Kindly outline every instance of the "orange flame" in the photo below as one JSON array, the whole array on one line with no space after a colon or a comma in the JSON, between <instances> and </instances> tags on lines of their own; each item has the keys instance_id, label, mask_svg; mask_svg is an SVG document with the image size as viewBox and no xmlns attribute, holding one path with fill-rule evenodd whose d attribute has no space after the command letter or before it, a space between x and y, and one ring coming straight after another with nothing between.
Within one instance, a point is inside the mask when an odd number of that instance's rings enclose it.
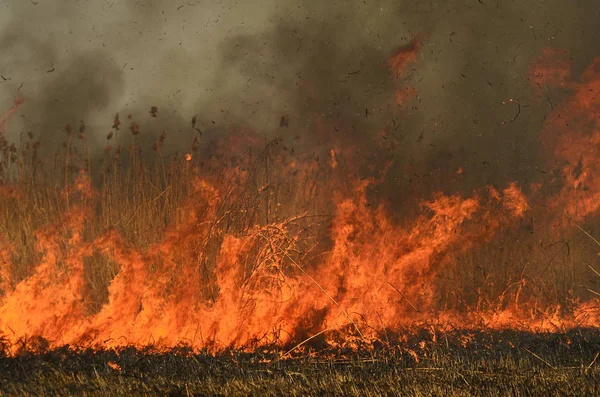
<instances>
[{"instance_id":1,"label":"orange flame","mask_svg":"<svg viewBox=\"0 0 600 397\"><path fill-rule=\"evenodd\" d=\"M66 237L54 226L38 233L38 249L44 255L34 274L7 293L0 308L1 331L17 336L39 335L51 341L52 345L88 343L111 347L152 343L165 348L186 340L196 348L243 347L256 340L285 343L298 339L298 332L315 332L324 327L337 329L352 323L366 335L367 331L362 325L379 323L386 327L410 326L414 321L415 313L431 313L434 309L433 269L452 247L465 248L512 218L521 216L528 203L515 185L508 186L501 199L509 214L493 213L483 207L481 199L438 195L434 200L423 203L424 214L405 227L393 224L384 208L369 208L365 190L372 182L364 181L357 187L354 198L340 199L331 229L332 250L311 269L294 259L299 235L291 230L298 219L251 228L242 236L224 235L220 244L215 273L219 294L212 303L202 301L202 284L194 264L203 261L203 252L182 252L179 248L210 237L211 225L205 221L217 218L216 210L223 196L215 187L203 180L196 180L194 200L187 207L187 217L184 223L168 231L163 240L142 252L127 247L112 231L87 244L80 233L90 212L82 208L73 209L62 224L68 226L67 251L59 243ZM87 315L83 306L84 292L83 258L90 255L97 250L120 264L120 271L110 284L108 301L97 314ZM94 197L83 174L74 187L84 197ZM474 228L466 222L483 216L483 225ZM197 201L208 203L202 212L198 212ZM251 263L246 262L253 254L258 258ZM195 258L186 258L180 254L193 254Z\"/></svg>"},{"instance_id":2,"label":"orange flame","mask_svg":"<svg viewBox=\"0 0 600 397\"><path fill-rule=\"evenodd\" d=\"M558 62L558 67L554 68L547 65L548 59L544 59L536 63L546 65L550 72L542 75L546 78L547 83L568 90L570 95L554 109L547 119L542 135L543 142L559 162L562 172L560 176L565 183L562 191L555 200L554 205L564 209L565 216L578 221L600 209L600 179L596 177L600 171L600 89L600 56L592 62L577 81L569 80L570 72L562 57ZM553 61L556 53L548 50L544 54Z\"/></svg>"},{"instance_id":3,"label":"orange flame","mask_svg":"<svg viewBox=\"0 0 600 397\"><path fill-rule=\"evenodd\" d=\"M397 79L399 79L409 64L416 62L421 46L421 40L420 35L417 35L410 43L400 48L388 61L388 65L391 71L395 74ZM399 88L396 91L395 103L399 106L404 106L412 97L416 95L417 91L414 87L406 86Z\"/></svg>"},{"instance_id":4,"label":"orange flame","mask_svg":"<svg viewBox=\"0 0 600 397\"><path fill-rule=\"evenodd\" d=\"M459 256L517 225L532 213L543 185L533 184L528 198L515 181L500 187L486 186L467 195L438 193L420 198L417 216L397 220L393 210L370 194L383 183L383 177L362 179L353 176L358 168L341 145L323 153L329 160L319 162L317 156L301 157L288 152L268 153L268 164L278 164L260 179L252 161L265 161L265 157L251 160L241 155L250 147L260 147L261 141L249 130L242 130L227 139L229 167L223 167L225 155L206 158L203 171L191 164L191 153L183 158L191 179L187 199L163 234L143 247L134 245L112 228L97 236L88 227L103 196L97 193L88 174L82 172L61 192L71 202L57 220L36 232L36 251L41 257L30 274L22 279L14 279L15 251L6 239L0 238L0 332L13 342L33 336L46 338L52 347L68 344L109 347L154 345L165 349L185 342L196 349L252 348L275 344L283 347L321 336L329 345L354 347L379 340L382 333L426 325L440 328L505 328L549 331L578 326L597 326L600 316L597 298L575 305L570 311L557 303L544 306L526 295L533 282L520 275L499 292L495 302L447 306L440 280L452 266L460 266ZM583 220L600 209L599 155L600 131L600 59L596 59L577 81L571 81L569 68L558 52L546 51L544 58L533 63L534 85L542 88L555 83L571 95L552 112L542 133L544 143L561 162L557 178L564 182L559 193L548 195L552 209ZM107 299L93 312L86 306L88 285L85 260L95 255L119 267L107 288ZM387 62L398 75L415 58L421 44L418 38ZM381 174L387 175L393 164L387 160ZM320 215L323 208L333 209L331 218ZM120 372L118 363L108 362L108 367Z\"/></svg>"}]
</instances>

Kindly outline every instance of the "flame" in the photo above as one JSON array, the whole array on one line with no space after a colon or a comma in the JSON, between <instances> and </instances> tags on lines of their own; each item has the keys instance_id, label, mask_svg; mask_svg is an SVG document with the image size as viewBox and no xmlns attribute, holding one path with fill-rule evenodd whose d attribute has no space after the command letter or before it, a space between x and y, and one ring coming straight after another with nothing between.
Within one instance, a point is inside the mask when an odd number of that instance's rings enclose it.
<instances>
[{"instance_id":1,"label":"flame","mask_svg":"<svg viewBox=\"0 0 600 397\"><path fill-rule=\"evenodd\" d=\"M398 89L396 92L396 104L399 106L404 106L412 97L416 95L417 91L414 87L405 86L404 89Z\"/></svg>"},{"instance_id":2,"label":"flame","mask_svg":"<svg viewBox=\"0 0 600 397\"><path fill-rule=\"evenodd\" d=\"M7 127L7 123L8 119L12 116L12 114L16 112L19 107L24 103L24 98L20 97L15 100L15 101L13 106L6 112L0 117L0 136L2 136L6 135Z\"/></svg>"},{"instance_id":3,"label":"flame","mask_svg":"<svg viewBox=\"0 0 600 397\"><path fill-rule=\"evenodd\" d=\"M336 153L335 149L331 149L330 152L331 159L330 161L332 170L333 169L337 168L338 163L337 162L336 157Z\"/></svg>"},{"instance_id":4,"label":"flame","mask_svg":"<svg viewBox=\"0 0 600 397\"><path fill-rule=\"evenodd\" d=\"M538 93L542 92L545 87L566 87L571 77L571 69L568 57L568 52L553 48L543 48L543 56L533 61L530 68L530 81L534 89L540 90Z\"/></svg>"},{"instance_id":5,"label":"flame","mask_svg":"<svg viewBox=\"0 0 600 397\"><path fill-rule=\"evenodd\" d=\"M556 107L548 117L541 135L543 143L555 157L556 166L560 169L559 174L564 186L560 194L553 200L556 208L562 208L566 217L578 221L598 211L600 207L600 180L596 176L600 170L600 93L600 57L594 59L577 80L570 79L571 72L564 58L567 53L545 50L544 57L533 64L536 65L533 84L538 84L542 77L547 85L558 87L568 92L568 97ZM540 65L547 66L543 69Z\"/></svg>"},{"instance_id":6,"label":"flame","mask_svg":"<svg viewBox=\"0 0 600 397\"><path fill-rule=\"evenodd\" d=\"M183 251L182 247L207 243L213 236L224 194L206 180L196 179L193 198L186 206L184 221L167 232L162 240L142 251L128 247L116 233L109 232L91 242L83 241L82 230L91 213L87 208L73 208L59 224L38 232L38 250L44 254L34 273L7 293L0 308L1 328L6 334L43 336L55 345L84 343L112 347L153 343L166 348L187 340L195 348L243 347L257 340L284 344L322 328L340 329L352 323L366 339L366 324L378 323L387 328L413 325L416 313L431 317L435 310L434 270L438 271L445 255L458 247L463 250L513 218L522 216L527 207L526 200L514 184L507 187L499 198L503 206L494 210L480 197L465 198L441 195L422 203L423 214L406 225L394 224L384 206L370 208L366 189L375 182L366 180L356 186L353 197L338 200L331 228L332 247L329 253L311 266L303 264L297 254L304 228L296 230L302 217L250 228L242 235L223 234L216 259L215 282L219 294L211 302L203 300L203 286L197 267L205 259L203 251ZM82 258L90 256L98 251L121 266L108 289L108 301L97 314L88 315L83 304L85 288ZM82 173L71 187L72 193L86 199L94 198L88 176ZM467 222L476 219L483 223L475 227Z\"/></svg>"},{"instance_id":7,"label":"flame","mask_svg":"<svg viewBox=\"0 0 600 397\"><path fill-rule=\"evenodd\" d=\"M600 58L595 60L577 80L573 80L563 53L549 50L532 64L534 90L544 90L553 85L568 92L567 98L553 109L541 134L543 144L560 163L554 181L562 182L561 190L546 195L542 181L525 187L511 181L502 186L485 186L464 194L438 192L419 198L417 215L397 216L399 211L373 193L382 186L394 162L387 158L363 168L382 170L376 177L359 179L361 163L340 141L321 152L326 161L320 161L315 153L299 154L287 149L263 148L257 134L245 128L229 135L211 158L187 154L174 165L183 169L181 203L163 233L139 245L123 232L142 207L149 221L154 221L150 205L165 196L164 207L178 202L170 184L156 197L144 200L130 217L92 231L108 193L96 190L89 174L81 170L75 179L63 186L60 194L69 203L59 210L55 220L36 231L35 260L27 276L15 278L18 256L13 242L0 234L0 333L14 343L25 337L44 337L52 348L66 344L108 347L153 345L164 349L185 343L196 349L218 351L226 348L251 349L270 345L297 346L320 338L332 346L355 347L380 340L390 330L400 342L402 330L425 326L441 330L455 328L519 329L550 331L579 326L596 327L600 319L599 300L549 303L536 299L533 282L522 274L510 281L493 300L482 297L485 284L470 292L479 297L465 303L447 296L457 292L442 281L455 268L464 276L461 257L520 226L543 203L551 212L586 220L600 209L600 185L597 178L600 141ZM99 263L115 263L115 274L107 281L106 297L94 311L89 308L90 277L86 259L99 258ZM418 37L388 60L388 67L398 75L415 59L422 43ZM326 121L319 120L315 134L325 136ZM386 131L378 133L379 145L389 137ZM108 362L108 367L120 372L118 363ZM458 167L448 175L463 174L463 167ZM18 200L19 195L4 195L5 200ZM132 121L132 134L142 131Z\"/></svg>"},{"instance_id":8,"label":"flame","mask_svg":"<svg viewBox=\"0 0 600 397\"><path fill-rule=\"evenodd\" d=\"M120 372L121 372L121 367L118 363L110 361L108 363L107 361L107 366L115 371Z\"/></svg>"},{"instance_id":9,"label":"flame","mask_svg":"<svg viewBox=\"0 0 600 397\"><path fill-rule=\"evenodd\" d=\"M417 35L410 43L398 49L392 57L387 62L390 69L395 75L396 79L400 79L409 64L416 62L418 55L422 45L420 35ZM395 101L397 105L401 107L405 105L417 92L416 88L409 86L405 86L396 90L396 94Z\"/></svg>"},{"instance_id":10,"label":"flame","mask_svg":"<svg viewBox=\"0 0 600 397\"><path fill-rule=\"evenodd\" d=\"M411 42L406 45L399 48L392 57L388 60L388 64L392 72L396 74L397 77L401 75L409 64L415 62L422 45L421 38L418 34Z\"/></svg>"}]
</instances>

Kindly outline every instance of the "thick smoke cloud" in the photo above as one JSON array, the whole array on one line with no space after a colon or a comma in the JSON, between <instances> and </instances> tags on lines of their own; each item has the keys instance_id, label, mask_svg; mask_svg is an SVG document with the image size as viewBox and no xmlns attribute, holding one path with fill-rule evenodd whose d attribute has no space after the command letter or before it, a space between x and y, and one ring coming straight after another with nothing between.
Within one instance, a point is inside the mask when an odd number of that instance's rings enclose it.
<instances>
[{"instance_id":1,"label":"thick smoke cloud","mask_svg":"<svg viewBox=\"0 0 600 397\"><path fill-rule=\"evenodd\" d=\"M103 2L35 2L11 0L0 6L0 73L8 79L0 81L0 101L6 109L17 95L25 95L26 105L20 109L20 120L11 122L13 134L28 130L59 143L63 124L85 120L90 138L101 147L115 112L134 115L146 137L153 139L164 129L169 130L168 149L191 141L190 118L196 114L206 139L227 130L232 123L250 126L271 137L282 133L278 122L285 113L291 121L284 134L294 135L311 129L316 118L324 119L341 130L339 136L361 147L370 142L381 129L393 130L398 143L394 148L397 165L394 171L407 186L413 183L428 184L450 169L464 166L467 187L516 179L524 183L535 178L544 166L537 157L537 135L556 96L540 102L531 91L527 77L529 64L545 46L569 49L578 71L593 58L600 35L600 6L595 0L467 1L373 1L327 2L305 1L185 2L155 1ZM423 42L418 61L400 82L395 80L384 65L389 55L420 32ZM394 90L404 84L417 88L417 97L402 110L394 104ZM513 97L522 105L518 119L515 103L502 104ZM147 112L155 104L160 110L156 121ZM329 144L316 138L312 145Z\"/></svg>"}]
</instances>

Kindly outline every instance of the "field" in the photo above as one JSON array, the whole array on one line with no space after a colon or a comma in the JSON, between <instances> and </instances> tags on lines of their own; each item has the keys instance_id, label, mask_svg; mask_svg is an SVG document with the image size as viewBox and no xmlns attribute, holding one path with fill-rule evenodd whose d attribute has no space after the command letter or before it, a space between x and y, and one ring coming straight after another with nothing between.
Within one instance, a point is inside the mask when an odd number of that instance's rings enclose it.
<instances>
[{"instance_id":1,"label":"field","mask_svg":"<svg viewBox=\"0 0 600 397\"><path fill-rule=\"evenodd\" d=\"M398 157L393 133L370 136L358 147L337 126L320 119L304 135L292 131L287 115L282 117L274 139L240 126L203 135L193 117L189 126L173 126L173 131L187 129L189 141L172 154L164 148L170 133L153 125L161 111L154 105L139 124L134 115L115 116L102 149L88 142L86 125L64 126L61 148L47 147L32 132L11 143L0 129L0 389L7 395L89 394L256 395L397 395L595 395L599 384L600 322L598 255L600 185L597 176L597 100L589 95L597 85L598 60L579 80L567 85L570 92L548 117L561 120L540 132L557 138L544 140L563 163L533 181L504 180L475 187L464 184L462 164L429 172L432 183L415 183L415 166ZM421 43L417 39L393 56L392 68L401 69L414 60ZM23 102L20 98L0 122L0 128Z\"/></svg>"},{"instance_id":2,"label":"field","mask_svg":"<svg viewBox=\"0 0 600 397\"><path fill-rule=\"evenodd\" d=\"M10 338L11 328L7 327L3 341L4 352L0 360L0 391L5 395L393 395L594 395L600 384L598 357L600 350L600 331L596 328L561 328L561 318L544 314L527 318L510 317L501 329L480 327L472 330L460 323L461 317L457 314L449 321L458 325L456 329L432 320L434 314L419 312L410 315L424 321L401 332L391 327L382 327L362 340L350 324L327 332L312 331L288 341L246 339L243 344L218 345L218 335L210 342L188 346L189 339L177 344L160 343L146 347L141 339L130 344L126 339L111 347L110 343L72 339L64 342L85 347L70 347L38 337ZM103 199L98 202L92 196L72 194L70 203L64 199L65 186L77 183L80 170L68 171L69 164L61 161L67 181L50 173L35 183L33 165L21 164L12 192L27 191L27 196L12 196L11 207L3 206L5 236L13 245L10 273L13 291L18 291L18 284L35 273L35 268L14 266L35 260L42 264L44 248L29 242L44 240L44 228L56 232L55 219L63 219L70 206L78 210L97 202L90 222L82 230L87 239L93 240L112 223L126 244L142 251L157 241L161 245L170 219L178 219L178 210L185 207L186 197L193 188L193 172L202 173L199 169L192 169L182 156L163 161L159 152L154 161L139 161L132 149L129 166L115 167L123 173L116 177L104 172L95 182ZM92 253L84 264L85 284L77 284L88 316L92 316L109 303L110 286L119 271L119 261L107 262L105 256ZM259 188L255 198L242 189L235 193L260 213L255 218L264 217L264 195ZM480 321L497 306L484 307L485 303L511 292L501 291L494 297L491 282L486 297L479 300ZM539 319L550 322L552 332L527 331L523 328L539 326ZM211 295L208 283L195 293L194 300ZM415 310L412 297L401 300L410 312ZM156 186L165 193L156 197L146 195ZM459 289L467 291L474 280L464 280ZM46 283L36 291L47 299L44 289L54 290ZM593 241L584 234L581 246L593 246ZM355 323L365 332L366 322L354 316ZM252 235L247 222L237 233ZM152 285L152 277L161 276L159 272L146 274L146 282ZM518 294L513 294L506 307L519 302ZM149 216L135 217L140 205ZM474 258L468 252L456 266ZM274 244L282 244L277 234L270 236ZM442 281L436 284L439 289L451 288ZM49 339L58 336L41 327ZM21 149L25 159L37 157ZM251 166L259 169L265 166L260 160ZM41 206L47 218L35 215ZM57 255L68 258L70 254L59 249ZM468 308L468 298L463 295L460 302ZM50 318L56 312L38 314L43 318ZM558 294L561 288L554 284L553 293ZM31 142L25 149L36 150ZM7 171L16 167L7 162ZM482 256L495 251L491 247ZM241 212L245 220L249 211ZM561 259L572 260L574 254ZM65 311L65 319L73 314ZM107 154L103 162L111 161Z\"/></svg>"},{"instance_id":3,"label":"field","mask_svg":"<svg viewBox=\"0 0 600 397\"><path fill-rule=\"evenodd\" d=\"M597 330L579 329L563 334L535 334L520 332L455 332L437 335L437 342L432 343L432 334L413 335L401 346L388 346L362 351L323 350L284 359L274 350L266 349L260 352L245 353L238 350L227 350L215 355L193 353L185 347L159 352L152 349L86 350L74 351L64 348L33 354L24 353L17 358L0 357L0 390L3 395L182 395L357 395L436 395L480 395L491 396L514 395L596 395L600 382L600 372L596 364L600 350L600 334Z\"/></svg>"}]
</instances>

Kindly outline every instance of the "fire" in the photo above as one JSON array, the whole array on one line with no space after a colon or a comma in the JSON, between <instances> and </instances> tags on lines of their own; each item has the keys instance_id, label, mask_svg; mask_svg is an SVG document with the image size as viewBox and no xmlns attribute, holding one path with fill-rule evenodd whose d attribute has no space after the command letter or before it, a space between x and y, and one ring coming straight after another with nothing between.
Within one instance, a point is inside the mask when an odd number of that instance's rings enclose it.
<instances>
[{"instance_id":1,"label":"fire","mask_svg":"<svg viewBox=\"0 0 600 397\"><path fill-rule=\"evenodd\" d=\"M600 58L596 58L577 80L571 80L567 77L571 75L571 71L561 64L558 73L555 69L551 69L550 78L546 83L568 91L569 97L561 103L548 119L542 132L542 138L549 151L554 154L559 161L560 173L557 177L561 178L564 186L560 195L556 198L555 205L559 206L564 208L564 214L574 220L581 220L600 209L600 182L596 176L600 170L600 144ZM547 51L546 55L553 54Z\"/></svg>"},{"instance_id":2,"label":"fire","mask_svg":"<svg viewBox=\"0 0 600 397\"><path fill-rule=\"evenodd\" d=\"M373 194L388 174L393 161L383 158L382 176L359 178L361 162L341 146L324 148L322 163L314 153L300 154L274 144L261 149L261 140L250 130L237 130L211 158L189 153L174 162L173 177L182 187L178 194L173 183L160 189L148 178L151 193L138 189L134 210L125 217L106 189L116 183L99 189L83 170L59 191L69 202L58 210L56 219L37 230L31 272L17 279L13 272L19 265L14 241L0 234L0 333L13 342L29 337L43 337L54 347L67 344L107 347L154 345L164 349L184 343L196 349L253 348L271 345L298 347L317 338L333 346L354 347L382 340L382 335L401 339L402 330L426 326L435 329L505 328L550 331L578 326L597 326L600 316L597 299L573 303L536 301L535 284L522 275L503 286L493 301L482 297L486 283L463 293L479 294L477 299L460 298L453 281L444 281L456 269L464 276L462 257L526 222L540 202L551 203L549 210L586 220L600 209L600 185L597 179L600 136L600 58L595 60L577 81L571 80L571 73L560 54L547 50L544 58L534 62L532 84L539 89L555 83L570 95L553 110L540 138L561 162L556 179L562 181L560 192L542 196L542 181L526 187L510 181L503 186L484 186L463 194L439 192L417 199L419 210L415 216L396 216L398 211ZM101 271L86 264L91 257L99 267L114 264L115 272L107 281L106 297L90 310L91 271ZM418 38L391 58L387 64L396 75L416 59L421 45ZM135 243L143 227L159 229L159 215L172 206L176 207L161 234ZM143 134L143 128L131 121L131 134ZM464 173L462 166L448 170L449 175ZM107 363L114 371L121 371L118 363ZM131 147L133 163L140 161Z\"/></svg>"},{"instance_id":3,"label":"fire","mask_svg":"<svg viewBox=\"0 0 600 397\"><path fill-rule=\"evenodd\" d=\"M503 204L506 209L511 213L518 217L524 216L526 212L530 209L529 203L515 183L511 183L504 191L504 200Z\"/></svg>"},{"instance_id":4,"label":"fire","mask_svg":"<svg viewBox=\"0 0 600 397\"><path fill-rule=\"evenodd\" d=\"M571 76L570 64L568 60L568 52L552 48L543 48L543 56L532 62L530 73L531 77L530 81L534 89L539 90L538 92L542 92L544 88L548 86L555 87L567 87Z\"/></svg>"},{"instance_id":5,"label":"fire","mask_svg":"<svg viewBox=\"0 0 600 397\"><path fill-rule=\"evenodd\" d=\"M117 363L110 361L108 363L107 361L107 366L112 369L118 372L122 371L121 370L121 366Z\"/></svg>"},{"instance_id":6,"label":"fire","mask_svg":"<svg viewBox=\"0 0 600 397\"><path fill-rule=\"evenodd\" d=\"M7 127L7 123L8 119L12 116L12 114L16 112L19 107L23 104L24 100L22 97L16 99L13 106L6 112L0 117L0 136L2 136L6 135Z\"/></svg>"},{"instance_id":7,"label":"fire","mask_svg":"<svg viewBox=\"0 0 600 397\"><path fill-rule=\"evenodd\" d=\"M401 75L408 64L412 63L416 61L420 50L422 46L421 39L420 35L417 35L411 42L406 45L399 48L393 56L388 60L388 64L391 70L395 73L397 77Z\"/></svg>"},{"instance_id":8,"label":"fire","mask_svg":"<svg viewBox=\"0 0 600 397\"><path fill-rule=\"evenodd\" d=\"M331 149L330 154L331 158L330 162L331 164L331 168L333 169L337 168L338 162L337 164L336 155L336 151L333 149Z\"/></svg>"},{"instance_id":9,"label":"fire","mask_svg":"<svg viewBox=\"0 0 600 397\"><path fill-rule=\"evenodd\" d=\"M407 66L412 63L416 62L420 50L422 45L420 34L408 44L400 48L396 52L388 61L388 66L397 79L400 79L403 75ZM405 86L396 90L396 96L395 101L398 106L404 106L417 92L416 88L408 86Z\"/></svg>"},{"instance_id":10,"label":"fire","mask_svg":"<svg viewBox=\"0 0 600 397\"><path fill-rule=\"evenodd\" d=\"M416 95L417 91L414 87L405 86L403 89L398 89L396 92L396 103L398 106L402 106L406 105L407 101L411 99L412 97Z\"/></svg>"}]
</instances>

